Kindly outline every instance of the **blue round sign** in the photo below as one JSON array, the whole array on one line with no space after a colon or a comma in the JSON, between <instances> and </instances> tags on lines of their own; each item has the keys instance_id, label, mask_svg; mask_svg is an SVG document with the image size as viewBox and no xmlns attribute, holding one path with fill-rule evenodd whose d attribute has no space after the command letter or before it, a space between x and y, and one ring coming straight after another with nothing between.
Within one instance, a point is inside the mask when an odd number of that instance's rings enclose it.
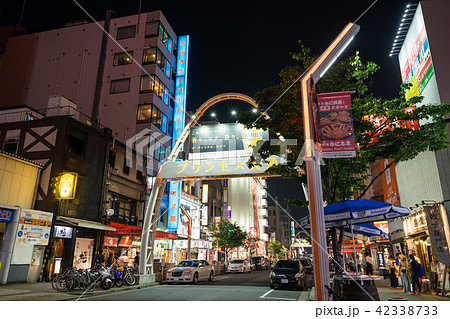
<instances>
[{"instance_id":1,"label":"blue round sign","mask_svg":"<svg viewBox=\"0 0 450 319\"><path fill-rule=\"evenodd\" d=\"M20 231L18 233L18 237L22 237L23 233L24 232Z\"/></svg>"},{"instance_id":2,"label":"blue round sign","mask_svg":"<svg viewBox=\"0 0 450 319\"><path fill-rule=\"evenodd\" d=\"M49 236L47 232L44 236L45 239L48 239Z\"/></svg>"}]
</instances>

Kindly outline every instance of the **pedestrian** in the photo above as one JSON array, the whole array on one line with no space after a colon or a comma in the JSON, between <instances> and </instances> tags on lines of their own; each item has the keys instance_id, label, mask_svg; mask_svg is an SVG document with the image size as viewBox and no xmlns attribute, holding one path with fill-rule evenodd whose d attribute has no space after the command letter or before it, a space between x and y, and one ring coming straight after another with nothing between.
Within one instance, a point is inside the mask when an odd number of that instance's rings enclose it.
<instances>
[{"instance_id":1,"label":"pedestrian","mask_svg":"<svg viewBox=\"0 0 450 319\"><path fill-rule=\"evenodd\" d=\"M349 269L351 272L355 272L355 268L354 261L352 257L350 257L348 265Z\"/></svg>"},{"instance_id":2,"label":"pedestrian","mask_svg":"<svg viewBox=\"0 0 450 319\"><path fill-rule=\"evenodd\" d=\"M403 292L405 293L409 293L410 291L409 271L408 262L406 256L402 256L399 267L402 280Z\"/></svg>"},{"instance_id":3,"label":"pedestrian","mask_svg":"<svg viewBox=\"0 0 450 319\"><path fill-rule=\"evenodd\" d=\"M100 268L103 263L104 263L105 259L103 254L102 251L98 250L97 253L94 258L94 269L96 269Z\"/></svg>"},{"instance_id":4,"label":"pedestrian","mask_svg":"<svg viewBox=\"0 0 450 319\"><path fill-rule=\"evenodd\" d=\"M362 272L362 259L360 254L357 254L357 266L358 272Z\"/></svg>"},{"instance_id":5,"label":"pedestrian","mask_svg":"<svg viewBox=\"0 0 450 319\"><path fill-rule=\"evenodd\" d=\"M117 260L117 265L120 266L127 266L128 264L128 259L127 254L125 251Z\"/></svg>"},{"instance_id":6,"label":"pedestrian","mask_svg":"<svg viewBox=\"0 0 450 319\"><path fill-rule=\"evenodd\" d=\"M410 268L412 287L413 291L408 294L421 294L422 294L421 289L421 285L419 279L419 263L415 260L415 256L412 254L409 255L410 261ZM416 293L416 284L418 288L418 292Z\"/></svg>"},{"instance_id":7,"label":"pedestrian","mask_svg":"<svg viewBox=\"0 0 450 319\"><path fill-rule=\"evenodd\" d=\"M105 264L107 268L110 268L112 266L113 262L113 256L112 252L109 252L109 254Z\"/></svg>"},{"instance_id":8,"label":"pedestrian","mask_svg":"<svg viewBox=\"0 0 450 319\"><path fill-rule=\"evenodd\" d=\"M374 270L374 263L373 258L369 256L369 252L365 252L364 264L365 266L365 274L371 276L373 276Z\"/></svg>"},{"instance_id":9,"label":"pedestrian","mask_svg":"<svg viewBox=\"0 0 450 319\"><path fill-rule=\"evenodd\" d=\"M398 280L396 276L396 272L395 261L394 257L391 254L389 257L389 262L388 267L390 274L390 281L391 289L394 289L398 287Z\"/></svg>"},{"instance_id":10,"label":"pedestrian","mask_svg":"<svg viewBox=\"0 0 450 319\"><path fill-rule=\"evenodd\" d=\"M139 268L140 254L139 252L136 252L136 255L134 259L134 268L137 269Z\"/></svg>"}]
</instances>

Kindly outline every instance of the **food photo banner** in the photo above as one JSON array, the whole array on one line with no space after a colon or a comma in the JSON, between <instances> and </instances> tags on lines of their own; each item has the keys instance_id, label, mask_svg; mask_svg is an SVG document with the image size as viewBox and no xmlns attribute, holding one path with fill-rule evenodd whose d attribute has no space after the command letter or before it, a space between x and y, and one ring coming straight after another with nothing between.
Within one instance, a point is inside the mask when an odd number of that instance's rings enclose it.
<instances>
[{"instance_id":1,"label":"food photo banner","mask_svg":"<svg viewBox=\"0 0 450 319\"><path fill-rule=\"evenodd\" d=\"M351 92L338 92L333 93L317 94L318 112L316 119L317 138L321 145L323 158L337 158L356 157L351 105Z\"/></svg>"}]
</instances>

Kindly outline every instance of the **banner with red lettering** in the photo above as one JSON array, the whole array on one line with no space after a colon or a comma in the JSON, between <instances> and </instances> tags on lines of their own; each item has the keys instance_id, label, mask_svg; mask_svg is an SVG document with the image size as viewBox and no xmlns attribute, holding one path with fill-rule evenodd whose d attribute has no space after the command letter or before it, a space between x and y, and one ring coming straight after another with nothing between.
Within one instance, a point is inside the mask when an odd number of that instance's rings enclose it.
<instances>
[{"instance_id":1,"label":"banner with red lettering","mask_svg":"<svg viewBox=\"0 0 450 319\"><path fill-rule=\"evenodd\" d=\"M318 141L322 146L322 158L337 158L356 157L352 116L351 105L351 92L337 92L333 93L317 94L318 110L318 115L316 118L316 125Z\"/></svg>"}]
</instances>

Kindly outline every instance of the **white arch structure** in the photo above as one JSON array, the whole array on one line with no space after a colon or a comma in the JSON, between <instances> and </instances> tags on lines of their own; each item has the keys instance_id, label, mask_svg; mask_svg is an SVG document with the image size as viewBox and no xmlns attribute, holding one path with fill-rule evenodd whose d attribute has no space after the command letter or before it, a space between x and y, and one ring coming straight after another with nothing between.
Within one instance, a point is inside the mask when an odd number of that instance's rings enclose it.
<instances>
[{"instance_id":1,"label":"white arch structure","mask_svg":"<svg viewBox=\"0 0 450 319\"><path fill-rule=\"evenodd\" d=\"M144 216L144 221L140 253L140 266L139 271L141 283L150 282L154 282L153 265L154 246L155 232L158 218L158 214L167 179L159 177L162 167L162 165L156 177L152 191L147 201ZM183 145L190 133L190 129L195 125L207 109L219 102L227 100L240 100L248 103L256 108L258 107L254 99L244 94L231 92L233 93L225 93L214 96L202 104L191 118L191 121L187 124L179 137L166 161L167 162L172 162L176 160Z\"/></svg>"}]
</instances>

